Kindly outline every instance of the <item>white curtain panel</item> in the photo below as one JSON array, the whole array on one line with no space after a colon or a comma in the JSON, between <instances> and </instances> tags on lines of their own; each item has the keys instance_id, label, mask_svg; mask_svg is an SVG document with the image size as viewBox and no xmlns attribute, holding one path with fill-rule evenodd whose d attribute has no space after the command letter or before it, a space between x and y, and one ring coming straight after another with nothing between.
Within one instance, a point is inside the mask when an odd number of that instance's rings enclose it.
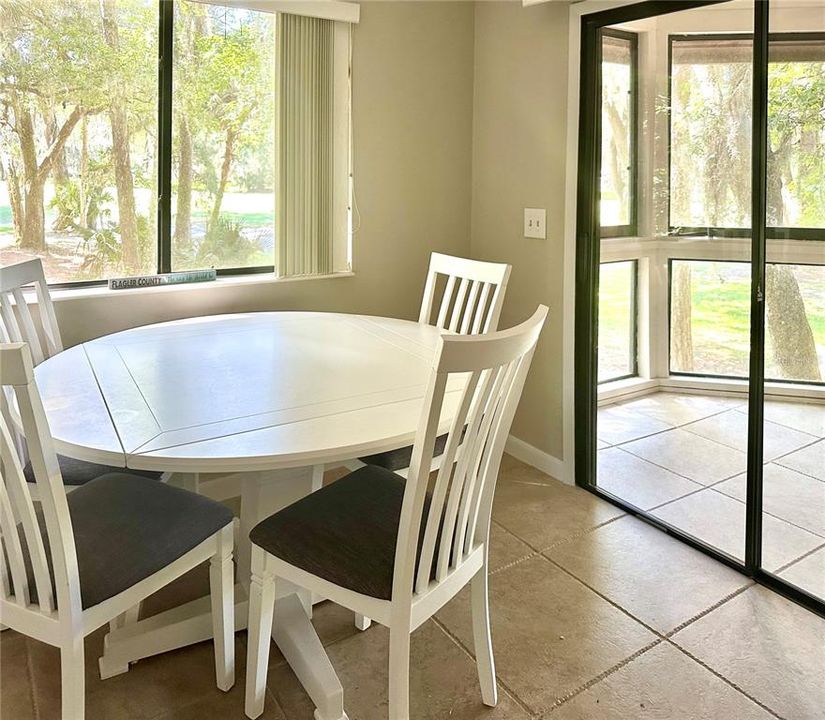
<instances>
[{"instance_id":1,"label":"white curtain panel","mask_svg":"<svg viewBox=\"0 0 825 720\"><path fill-rule=\"evenodd\" d=\"M279 13L277 21L277 57L276 86L278 131L277 136L277 272L282 277L331 273L333 268L334 76L334 25L333 20Z\"/></svg>"}]
</instances>

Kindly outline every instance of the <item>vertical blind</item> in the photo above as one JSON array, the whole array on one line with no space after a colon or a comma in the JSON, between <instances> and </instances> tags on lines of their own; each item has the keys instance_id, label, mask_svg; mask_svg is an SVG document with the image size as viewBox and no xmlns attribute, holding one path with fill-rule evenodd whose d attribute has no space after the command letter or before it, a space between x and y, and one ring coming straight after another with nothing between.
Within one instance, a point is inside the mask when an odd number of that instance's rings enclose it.
<instances>
[{"instance_id":1,"label":"vertical blind","mask_svg":"<svg viewBox=\"0 0 825 720\"><path fill-rule=\"evenodd\" d=\"M334 24L331 20L281 13L277 20L277 152L277 272L282 277L302 275L331 273L333 269L334 131Z\"/></svg>"}]
</instances>

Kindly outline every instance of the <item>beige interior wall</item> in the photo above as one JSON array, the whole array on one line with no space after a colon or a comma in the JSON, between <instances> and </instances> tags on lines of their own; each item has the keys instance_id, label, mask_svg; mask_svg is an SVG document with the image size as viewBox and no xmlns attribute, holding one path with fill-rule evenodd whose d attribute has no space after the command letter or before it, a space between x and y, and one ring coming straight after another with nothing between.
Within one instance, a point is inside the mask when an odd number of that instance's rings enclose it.
<instances>
[{"instance_id":1,"label":"beige interior wall","mask_svg":"<svg viewBox=\"0 0 825 720\"><path fill-rule=\"evenodd\" d=\"M502 260L514 265L500 325L507 327L527 318L540 302L550 306L548 322L540 342L513 429L513 435L546 453L562 459L562 331L563 245L566 149L568 5L553 3L526 8L515 2L478 2L475 11L475 48L471 256L476 258ZM525 207L547 208L547 239L543 240L523 238L523 211Z\"/></svg>"},{"instance_id":2,"label":"beige interior wall","mask_svg":"<svg viewBox=\"0 0 825 720\"><path fill-rule=\"evenodd\" d=\"M361 220L354 238L354 277L271 283L212 284L146 293L58 293L57 314L67 346L125 328L184 317L225 312L297 309L334 310L416 318L429 254L433 250L464 255L469 254L473 69L473 4L460 2L361 2L361 23L353 29L353 156L357 206Z\"/></svg>"}]
</instances>

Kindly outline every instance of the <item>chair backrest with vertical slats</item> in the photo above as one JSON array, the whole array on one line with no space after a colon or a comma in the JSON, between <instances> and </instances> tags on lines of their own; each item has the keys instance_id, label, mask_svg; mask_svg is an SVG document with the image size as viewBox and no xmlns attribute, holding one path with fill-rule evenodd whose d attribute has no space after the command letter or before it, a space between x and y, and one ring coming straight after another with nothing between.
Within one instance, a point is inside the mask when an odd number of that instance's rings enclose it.
<instances>
[{"instance_id":1,"label":"chair backrest with vertical slats","mask_svg":"<svg viewBox=\"0 0 825 720\"><path fill-rule=\"evenodd\" d=\"M38 364L63 349L62 342L52 302L46 281L41 260L37 258L28 261L0 268L0 341L9 343L24 342L29 345L34 363ZM42 338L25 298L23 287L32 286L36 292Z\"/></svg>"},{"instance_id":2,"label":"chair backrest with vertical slats","mask_svg":"<svg viewBox=\"0 0 825 720\"><path fill-rule=\"evenodd\" d=\"M43 406L33 378L33 363L28 346L23 343L0 343L0 385L3 391L12 390L11 399L17 406L35 475L40 509L36 512L29 486L23 474L22 459L4 414L0 414L0 542L0 609L7 610L49 614L58 609L61 617L81 611L79 582L75 549L66 495Z\"/></svg>"},{"instance_id":3,"label":"chair backrest with vertical slats","mask_svg":"<svg viewBox=\"0 0 825 720\"><path fill-rule=\"evenodd\" d=\"M481 542L487 541L494 490L503 451L537 342L547 314L547 308L541 305L529 320L509 330L478 336L444 335L435 358L413 451L404 498L396 552L393 599L427 591L461 565ZM446 445L434 485L429 489L430 468L449 380L457 374L465 379L450 426ZM423 544L418 548L423 529Z\"/></svg>"},{"instance_id":4,"label":"chair backrest with vertical slats","mask_svg":"<svg viewBox=\"0 0 825 720\"><path fill-rule=\"evenodd\" d=\"M420 323L433 324L440 328L464 335L490 332L497 329L511 268L508 264L477 261L432 252L419 319ZM446 280L435 320L432 319L439 276L444 276Z\"/></svg>"}]
</instances>

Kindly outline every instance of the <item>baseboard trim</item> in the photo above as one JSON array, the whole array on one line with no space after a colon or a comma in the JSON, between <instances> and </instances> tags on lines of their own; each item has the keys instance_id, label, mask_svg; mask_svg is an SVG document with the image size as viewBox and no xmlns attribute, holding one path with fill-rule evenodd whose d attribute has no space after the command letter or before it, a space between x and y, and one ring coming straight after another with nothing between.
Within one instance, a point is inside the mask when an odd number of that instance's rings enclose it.
<instances>
[{"instance_id":1,"label":"baseboard trim","mask_svg":"<svg viewBox=\"0 0 825 720\"><path fill-rule=\"evenodd\" d=\"M573 484L568 480L564 461L541 450L510 434L505 445L505 451L517 459L542 471L552 477L568 484Z\"/></svg>"}]
</instances>

